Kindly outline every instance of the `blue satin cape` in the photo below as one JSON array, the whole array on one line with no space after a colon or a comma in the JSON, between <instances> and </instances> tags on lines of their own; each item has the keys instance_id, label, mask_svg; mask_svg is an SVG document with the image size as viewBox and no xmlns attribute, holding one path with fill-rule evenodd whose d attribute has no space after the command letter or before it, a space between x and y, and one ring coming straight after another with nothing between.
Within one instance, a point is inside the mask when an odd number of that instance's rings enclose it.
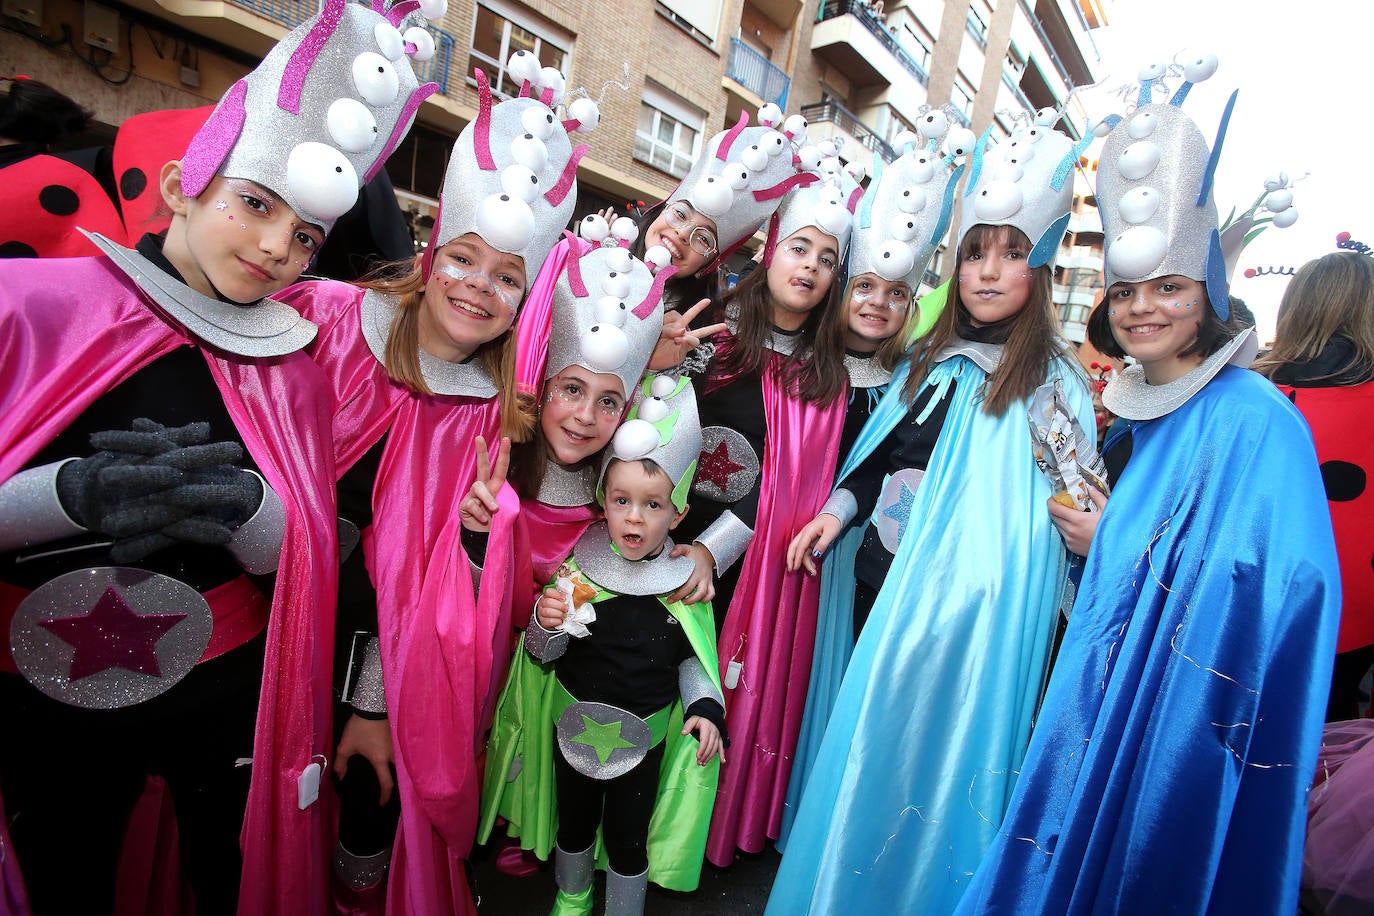
<instances>
[{"instance_id":1,"label":"blue satin cape","mask_svg":"<svg viewBox=\"0 0 1374 916\"><path fill-rule=\"evenodd\" d=\"M1007 817L959 913L1295 914L1304 835L1305 796L1318 752L1340 608L1339 573L1326 500L1309 431L1298 412L1261 376L1228 365L1190 401L1160 419L1134 423L1133 454L1102 516L1038 723Z\"/></svg>"},{"instance_id":2,"label":"blue satin cape","mask_svg":"<svg viewBox=\"0 0 1374 916\"><path fill-rule=\"evenodd\" d=\"M957 383L946 422L914 501L911 523L842 679L806 784L767 909L771 915L857 911L940 914L952 911L1000 821L1026 744L1041 687L1067 565L1065 548L1044 507L1051 489L1033 461L1025 402L1014 403L1000 419L981 412L983 371L966 356L954 356L934 366L925 385ZM845 465L848 470L877 446L910 406L901 393L906 373L900 369ZM1082 424L1091 422L1092 404L1079 370L1063 359L1053 362L1048 376L1062 378ZM841 630L852 628L852 577L831 575L845 601L822 616Z\"/></svg>"}]
</instances>

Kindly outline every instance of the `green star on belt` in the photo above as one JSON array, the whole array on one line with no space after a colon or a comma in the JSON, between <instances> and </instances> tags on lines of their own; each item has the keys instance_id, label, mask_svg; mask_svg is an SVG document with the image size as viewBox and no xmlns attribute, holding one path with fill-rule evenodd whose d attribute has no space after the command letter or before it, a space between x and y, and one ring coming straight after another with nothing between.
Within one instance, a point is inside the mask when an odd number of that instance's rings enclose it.
<instances>
[{"instance_id":1,"label":"green star on belt","mask_svg":"<svg viewBox=\"0 0 1374 916\"><path fill-rule=\"evenodd\" d=\"M584 732L571 739L572 743L581 743L594 749L601 764L605 765L614 750L620 748L632 748L636 746L621 737L622 721L616 720L604 726L585 714L581 716L584 723Z\"/></svg>"}]
</instances>

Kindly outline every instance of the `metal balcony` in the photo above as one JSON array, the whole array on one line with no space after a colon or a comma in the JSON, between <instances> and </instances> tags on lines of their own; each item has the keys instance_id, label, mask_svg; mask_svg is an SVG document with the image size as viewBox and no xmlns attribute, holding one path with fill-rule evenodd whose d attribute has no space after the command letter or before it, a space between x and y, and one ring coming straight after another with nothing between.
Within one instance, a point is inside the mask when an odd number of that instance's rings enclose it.
<instances>
[{"instance_id":1,"label":"metal balcony","mask_svg":"<svg viewBox=\"0 0 1374 916\"><path fill-rule=\"evenodd\" d=\"M862 145L882 156L885 162L891 162L897 158L896 151L853 113L833 99L825 102L803 106L801 112L811 126L820 123L831 123L843 130Z\"/></svg>"},{"instance_id":2,"label":"metal balcony","mask_svg":"<svg viewBox=\"0 0 1374 916\"><path fill-rule=\"evenodd\" d=\"M790 78L785 71L775 65L764 55L737 37L731 37L726 76L759 97L766 103L771 102L785 109L790 85Z\"/></svg>"},{"instance_id":3,"label":"metal balcony","mask_svg":"<svg viewBox=\"0 0 1374 916\"><path fill-rule=\"evenodd\" d=\"M231 0L235 5L255 12L290 29L294 28L315 14L320 8L319 0ZM414 62L414 71L420 82L433 81L439 85L441 93L447 94L451 55L456 43L455 36L443 29L424 22L424 27L432 34L435 44L435 55L427 62Z\"/></svg>"},{"instance_id":4,"label":"metal balcony","mask_svg":"<svg viewBox=\"0 0 1374 916\"><path fill-rule=\"evenodd\" d=\"M819 22L847 15L851 15L866 28L895 59L924 86L928 85L929 76L924 68L897 40L884 23L864 0L827 0L820 5L816 21Z\"/></svg>"}]
</instances>

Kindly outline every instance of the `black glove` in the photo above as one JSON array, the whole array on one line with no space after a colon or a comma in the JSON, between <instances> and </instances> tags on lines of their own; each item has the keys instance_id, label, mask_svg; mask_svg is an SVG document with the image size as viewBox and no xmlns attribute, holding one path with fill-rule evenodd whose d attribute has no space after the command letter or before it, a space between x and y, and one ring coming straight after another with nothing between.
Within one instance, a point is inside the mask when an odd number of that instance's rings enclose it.
<instances>
[{"instance_id":1,"label":"black glove","mask_svg":"<svg viewBox=\"0 0 1374 916\"><path fill-rule=\"evenodd\" d=\"M210 431L207 423L194 423L172 429L145 419L136 419L131 430L114 430L94 433L90 441L99 451L89 458L68 462L58 473L57 490L64 509L78 523L115 540L109 556L116 562L134 562L179 541L220 546L228 542L234 529L253 516L262 500L262 485L256 477L231 464L243 458L242 446L234 442L209 442Z\"/></svg>"}]
</instances>

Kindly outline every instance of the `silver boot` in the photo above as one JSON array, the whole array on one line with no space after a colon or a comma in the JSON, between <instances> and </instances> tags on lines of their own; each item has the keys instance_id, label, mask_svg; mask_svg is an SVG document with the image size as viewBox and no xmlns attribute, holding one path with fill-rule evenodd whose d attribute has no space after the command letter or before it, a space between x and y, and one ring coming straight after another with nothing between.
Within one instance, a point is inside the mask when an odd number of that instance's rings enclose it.
<instances>
[{"instance_id":1,"label":"silver boot","mask_svg":"<svg viewBox=\"0 0 1374 916\"><path fill-rule=\"evenodd\" d=\"M604 916L639 916L643 913L648 881L648 869L646 865L645 871L633 876L623 876L608 867Z\"/></svg>"}]
</instances>

